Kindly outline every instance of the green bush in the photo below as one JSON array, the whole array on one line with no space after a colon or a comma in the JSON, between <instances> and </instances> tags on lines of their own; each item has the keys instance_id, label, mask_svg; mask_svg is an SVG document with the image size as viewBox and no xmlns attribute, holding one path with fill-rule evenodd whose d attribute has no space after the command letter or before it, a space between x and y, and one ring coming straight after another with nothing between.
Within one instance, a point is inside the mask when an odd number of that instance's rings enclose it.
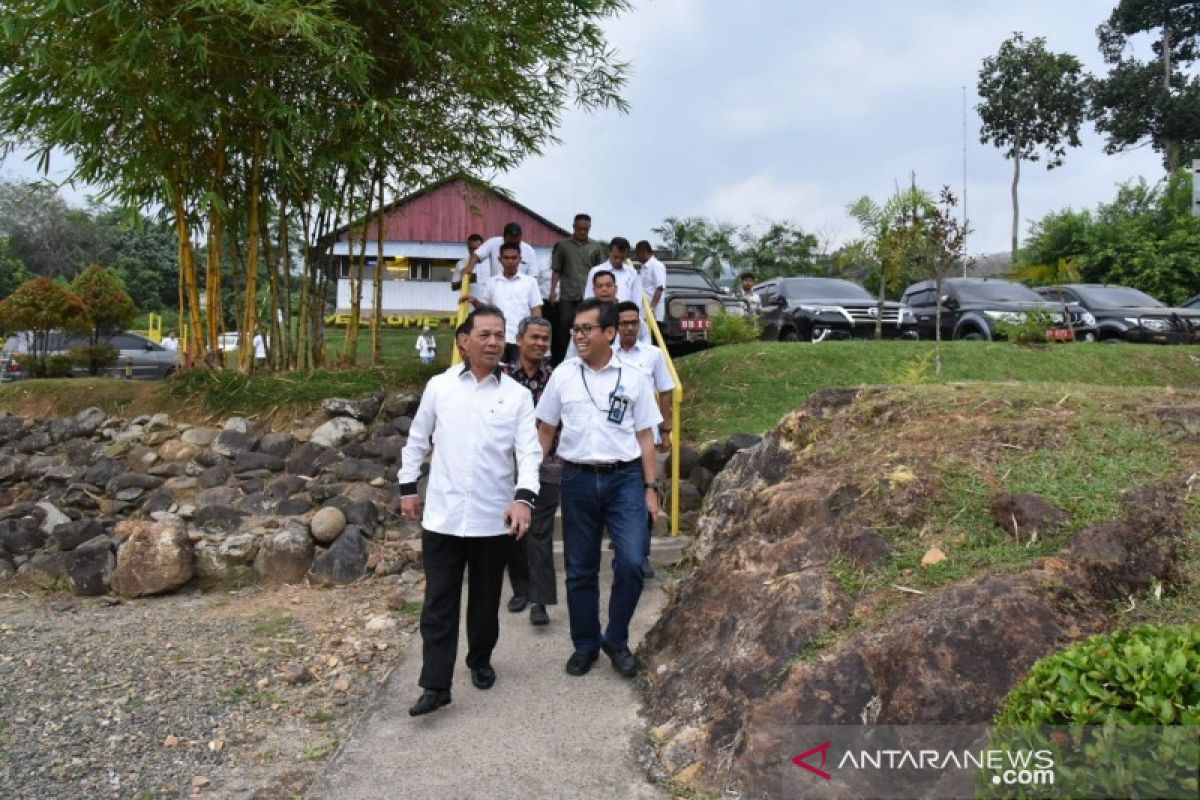
<instances>
[{"instance_id":1,"label":"green bush","mask_svg":"<svg viewBox=\"0 0 1200 800\"><path fill-rule=\"evenodd\" d=\"M99 375L116 365L119 358L119 351L109 343L101 343L94 345L88 345L75 348L71 350L70 355L74 364L86 369L90 375Z\"/></svg>"},{"instance_id":2,"label":"green bush","mask_svg":"<svg viewBox=\"0 0 1200 800\"><path fill-rule=\"evenodd\" d=\"M759 340L761 331L757 318L752 316L744 316L722 313L712 318L708 338L710 342L717 345L750 343Z\"/></svg>"},{"instance_id":3,"label":"green bush","mask_svg":"<svg viewBox=\"0 0 1200 800\"><path fill-rule=\"evenodd\" d=\"M996 331L1010 342L1023 345L1044 343L1047 341L1046 332L1055 325L1053 314L1040 310L1033 310L1023 314L1023 319L1019 322L1000 321L995 326Z\"/></svg>"},{"instance_id":4,"label":"green bush","mask_svg":"<svg viewBox=\"0 0 1200 800\"><path fill-rule=\"evenodd\" d=\"M1200 744L1200 625L1168 626L1145 625L1087 639L1037 662L1022 683L1008 695L995 721L994 746L1046 747L1055 751L1055 796L1154 797L1196 796Z\"/></svg>"},{"instance_id":5,"label":"green bush","mask_svg":"<svg viewBox=\"0 0 1200 800\"><path fill-rule=\"evenodd\" d=\"M72 369L75 364L74 358L69 354L55 354L49 356L46 360L46 364L44 377L51 378L60 378L69 377L73 374Z\"/></svg>"}]
</instances>

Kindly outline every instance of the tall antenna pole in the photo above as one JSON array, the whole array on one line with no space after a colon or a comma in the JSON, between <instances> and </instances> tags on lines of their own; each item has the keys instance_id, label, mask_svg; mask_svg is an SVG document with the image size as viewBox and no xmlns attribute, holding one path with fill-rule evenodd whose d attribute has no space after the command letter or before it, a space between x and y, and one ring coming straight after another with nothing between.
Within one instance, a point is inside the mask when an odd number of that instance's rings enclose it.
<instances>
[{"instance_id":1,"label":"tall antenna pole","mask_svg":"<svg viewBox=\"0 0 1200 800\"><path fill-rule=\"evenodd\" d=\"M967 185L967 90L965 84L962 88L962 210L963 245L964 256L966 252L968 231ZM963 278L967 277L967 258L963 258Z\"/></svg>"}]
</instances>

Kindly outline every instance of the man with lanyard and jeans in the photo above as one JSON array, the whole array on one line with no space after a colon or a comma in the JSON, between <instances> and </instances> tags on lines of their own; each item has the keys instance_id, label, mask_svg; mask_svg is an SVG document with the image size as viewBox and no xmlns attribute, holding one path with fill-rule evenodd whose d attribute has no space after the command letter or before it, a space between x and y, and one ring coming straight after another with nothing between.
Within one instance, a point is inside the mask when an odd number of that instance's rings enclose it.
<instances>
[{"instance_id":1,"label":"man with lanyard and jeans","mask_svg":"<svg viewBox=\"0 0 1200 800\"><path fill-rule=\"evenodd\" d=\"M617 333L617 313L614 304L588 299L578 306L572 333L579 357L567 359L554 372L537 407L538 435L544 454L550 453L556 434L560 435L557 454L563 461L561 493L568 609L574 650L565 667L568 675L586 675L602 649L608 655L615 670L626 677L636 676L639 666L628 646L629 624L644 587L643 562L648 531L646 516L658 517L657 463L652 430L662 422L649 378L639 369L622 365L611 347ZM599 617L601 544L606 526L614 543L613 578L606 629L602 635Z\"/></svg>"},{"instance_id":2,"label":"man with lanyard and jeans","mask_svg":"<svg viewBox=\"0 0 1200 800\"><path fill-rule=\"evenodd\" d=\"M589 237L592 221L589 215L580 212L574 217L572 236L558 242L552 252L551 267L552 272L549 298L552 303L557 301L558 316L552 320L554 328L551 355L551 364L556 367L565 357L570 340L569 329L574 321L575 309L583 299L590 269L606 260L605 246Z\"/></svg>"},{"instance_id":3,"label":"man with lanyard and jeans","mask_svg":"<svg viewBox=\"0 0 1200 800\"><path fill-rule=\"evenodd\" d=\"M531 624L537 626L547 625L550 621L545 606L557 604L556 579L553 549L554 522L558 509L562 467L552 449L543 459L539 474L540 491L527 535L511 542L508 571L514 594L507 605L509 612L520 613L529 604ZM515 381L529 390L536 405L551 377L552 369L546 360L552 337L552 327L548 320L536 316L523 319L519 324L516 342L519 349L519 358L502 366L502 370Z\"/></svg>"},{"instance_id":4,"label":"man with lanyard and jeans","mask_svg":"<svg viewBox=\"0 0 1200 800\"><path fill-rule=\"evenodd\" d=\"M663 421L654 433L654 443L661 454L670 450L671 414L671 399L675 384L662 352L657 346L639 340L639 328L641 324L641 316L637 305L631 302L618 303L618 346L616 350L617 357L623 362L639 368L649 376L657 395L657 401ZM653 578L655 573L649 558L650 541L648 536L644 571L647 578Z\"/></svg>"},{"instance_id":5,"label":"man with lanyard and jeans","mask_svg":"<svg viewBox=\"0 0 1200 800\"><path fill-rule=\"evenodd\" d=\"M473 684L480 690L490 689L497 677L490 660L499 632L498 614L510 536L522 537L528 529L539 486L537 477L541 459L535 427L533 404L528 391L500 371L499 361L504 345L505 319L498 308L484 306L469 314L460 340L468 363L433 377L426 386L404 447L398 476L403 517L422 520L422 559L426 582L420 627L423 645L423 664L418 684L425 690L409 711L411 716L428 714L452 702L450 692L457 650L463 575L467 571L467 664ZM422 464L433 449L424 511L417 490Z\"/></svg>"}]
</instances>

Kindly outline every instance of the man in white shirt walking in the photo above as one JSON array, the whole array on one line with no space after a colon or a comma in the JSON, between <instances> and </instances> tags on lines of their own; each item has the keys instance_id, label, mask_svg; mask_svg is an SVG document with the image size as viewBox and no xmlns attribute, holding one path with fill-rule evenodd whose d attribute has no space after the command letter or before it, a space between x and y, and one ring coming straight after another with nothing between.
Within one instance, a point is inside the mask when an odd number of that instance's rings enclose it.
<instances>
[{"instance_id":1,"label":"man in white shirt walking","mask_svg":"<svg viewBox=\"0 0 1200 800\"><path fill-rule=\"evenodd\" d=\"M543 268L533 247L522 240L522 230L519 224L511 222L504 227L502 236L493 237L483 242L469 257L463 273L471 273L474 286L482 285L488 278L502 273L501 256L501 245L514 244L520 248L520 260L518 270L520 274L528 275L537 281L541 298L546 298L550 295L551 278L549 270Z\"/></svg>"},{"instance_id":2,"label":"man in white shirt walking","mask_svg":"<svg viewBox=\"0 0 1200 800\"><path fill-rule=\"evenodd\" d=\"M541 459L530 392L498 370L504 343L505 319L498 308L485 306L469 314L461 341L469 363L431 378L427 385L404 446L399 473L402 515L422 521L422 559L427 583L420 625L423 644L423 665L418 684L425 690L409 712L413 717L429 713L451 703L451 685L456 657L463 575L467 573L467 664L474 687L489 690L497 678L490 659L499 633L498 614L510 536L522 537L528 529L539 486L538 471ZM431 448L433 453L424 508L416 490L422 465Z\"/></svg>"},{"instance_id":3,"label":"man in white shirt walking","mask_svg":"<svg viewBox=\"0 0 1200 800\"><path fill-rule=\"evenodd\" d=\"M505 338L506 344L501 363L512 363L519 355L517 339L520 322L527 317L541 317L542 312L540 292L533 277L517 273L520 263L520 247L514 244L504 242L501 246L501 274L492 276L480 285L478 294L465 299L477 308L487 304L496 306L503 312L506 322Z\"/></svg>"},{"instance_id":4,"label":"man in white shirt walking","mask_svg":"<svg viewBox=\"0 0 1200 800\"><path fill-rule=\"evenodd\" d=\"M666 268L654 255L650 243L642 239L635 247L635 257L642 265L640 271L644 292L650 299L655 319L660 322L664 320L665 304L663 299L666 283Z\"/></svg>"},{"instance_id":5,"label":"man in white shirt walking","mask_svg":"<svg viewBox=\"0 0 1200 800\"><path fill-rule=\"evenodd\" d=\"M566 665L567 674L580 677L588 672L602 649L609 657L615 670L627 677L636 676L639 666L628 646L629 625L644 586L643 562L647 536L646 517L658 514L657 464L652 431L662 421L648 376L636 367L626 367L613 353L612 342L618 332L616 307L603 301L585 300L577 309L572 334L580 357L565 360L554 372L537 406L538 436L544 453L549 453L560 423L562 427L557 453L563 460L561 492L568 610L574 651ZM599 574L602 538L606 527L614 543L613 582L608 609L608 624L602 635L599 614Z\"/></svg>"}]
</instances>

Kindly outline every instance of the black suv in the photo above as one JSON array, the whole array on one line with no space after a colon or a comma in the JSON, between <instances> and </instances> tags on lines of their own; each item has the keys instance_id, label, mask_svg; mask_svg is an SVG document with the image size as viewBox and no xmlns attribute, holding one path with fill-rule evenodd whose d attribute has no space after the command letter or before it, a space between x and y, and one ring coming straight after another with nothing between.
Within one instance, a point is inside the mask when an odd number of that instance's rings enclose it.
<instances>
[{"instance_id":1,"label":"black suv","mask_svg":"<svg viewBox=\"0 0 1200 800\"><path fill-rule=\"evenodd\" d=\"M1182 344L1200 343L1200 310L1168 307L1153 297L1133 288L1116 285L1094 284L1068 284L1034 289L1040 296L1057 304L1077 304L1088 310L1096 318L1097 336L1101 341L1124 341L1142 343Z\"/></svg>"},{"instance_id":2,"label":"black suv","mask_svg":"<svg viewBox=\"0 0 1200 800\"><path fill-rule=\"evenodd\" d=\"M873 339L880 310L878 301L858 284L835 278L789 277L769 280L753 287L762 304L761 322L763 339L768 340L820 342L827 339ZM882 306L883 338L916 338L916 319L905 304L887 301Z\"/></svg>"},{"instance_id":3,"label":"black suv","mask_svg":"<svg viewBox=\"0 0 1200 800\"><path fill-rule=\"evenodd\" d=\"M1076 304L1067 304L1065 310L1063 303L1051 303L1024 285L1006 280L989 278L948 278L943 281L942 292L941 333L942 339L985 340L1004 338L1000 324L1020 324L1030 312L1041 312L1050 316L1051 324L1045 335L1052 340L1094 340L1096 335L1095 320L1090 313ZM911 285L904 293L902 300L911 306L917 318L920 337L926 339L935 339L937 305L936 285L932 280Z\"/></svg>"},{"instance_id":4,"label":"black suv","mask_svg":"<svg viewBox=\"0 0 1200 800\"><path fill-rule=\"evenodd\" d=\"M706 342L711 325L711 318L724 313L743 317L747 312L746 303L722 290L709 275L699 268L675 264L666 264L666 284L663 297L665 317L661 324L664 340L669 344Z\"/></svg>"}]
</instances>

